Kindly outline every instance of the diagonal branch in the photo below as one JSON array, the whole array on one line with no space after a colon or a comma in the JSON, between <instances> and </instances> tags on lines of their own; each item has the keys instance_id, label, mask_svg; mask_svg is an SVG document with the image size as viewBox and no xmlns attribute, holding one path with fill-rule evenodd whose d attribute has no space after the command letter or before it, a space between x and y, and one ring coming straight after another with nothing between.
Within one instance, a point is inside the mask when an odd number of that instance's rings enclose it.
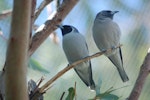
<instances>
[{"instance_id":1,"label":"diagonal branch","mask_svg":"<svg viewBox=\"0 0 150 100\"><path fill-rule=\"evenodd\" d=\"M53 1L54 0L44 0L40 5L35 12L34 19L33 23L34 21L35 23L35 21L38 17L42 11L49 3Z\"/></svg>"},{"instance_id":2,"label":"diagonal branch","mask_svg":"<svg viewBox=\"0 0 150 100\"><path fill-rule=\"evenodd\" d=\"M62 21L67 15L76 4L79 0L64 0L62 4L58 9L57 12L51 20L47 20L45 23L45 24L44 28L40 31L36 32L32 39L32 42L29 49L29 56L31 56L35 50L39 47L50 34L51 33L57 28L56 25L60 24Z\"/></svg>"},{"instance_id":3,"label":"diagonal branch","mask_svg":"<svg viewBox=\"0 0 150 100\"><path fill-rule=\"evenodd\" d=\"M32 5L31 3L32 6L31 11L31 15L30 28L30 32L29 45L30 45L32 38L32 28L34 25L34 14L36 7L37 0L32 0Z\"/></svg>"},{"instance_id":4,"label":"diagonal branch","mask_svg":"<svg viewBox=\"0 0 150 100\"><path fill-rule=\"evenodd\" d=\"M8 15L9 17L12 13L12 10L6 10L1 13L0 14L0 20L7 17Z\"/></svg>"},{"instance_id":5,"label":"diagonal branch","mask_svg":"<svg viewBox=\"0 0 150 100\"><path fill-rule=\"evenodd\" d=\"M129 100L138 100L138 99L140 95L145 82L147 77L150 73L150 47L149 50L142 65L137 79L133 89L128 99Z\"/></svg>"},{"instance_id":6,"label":"diagonal branch","mask_svg":"<svg viewBox=\"0 0 150 100\"><path fill-rule=\"evenodd\" d=\"M101 52L99 52L90 56L84 58L75 62L70 65L69 65L65 68L59 72L45 84L40 88L39 89L40 94L41 93L45 92L46 87L47 88L56 80L69 70L73 68L77 65L81 63L89 60L93 58L98 57L106 53L111 52L112 52L112 50L116 49L122 46L123 45L121 45L117 46L118 47L108 49Z\"/></svg>"}]
</instances>

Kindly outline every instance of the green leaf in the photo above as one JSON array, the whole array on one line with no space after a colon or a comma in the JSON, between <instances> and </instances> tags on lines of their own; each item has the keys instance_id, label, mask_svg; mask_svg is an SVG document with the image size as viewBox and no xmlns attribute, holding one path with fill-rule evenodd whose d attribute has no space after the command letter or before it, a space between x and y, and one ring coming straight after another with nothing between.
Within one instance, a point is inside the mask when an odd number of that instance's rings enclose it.
<instances>
[{"instance_id":1,"label":"green leaf","mask_svg":"<svg viewBox=\"0 0 150 100\"><path fill-rule=\"evenodd\" d=\"M43 68L41 64L39 62L32 58L30 58L29 64L29 68L31 68L38 71L46 73L49 73L49 71Z\"/></svg>"},{"instance_id":2,"label":"green leaf","mask_svg":"<svg viewBox=\"0 0 150 100\"><path fill-rule=\"evenodd\" d=\"M106 93L108 94L104 93L102 94L100 94L96 96L96 98L100 98L100 100L118 100L119 98L119 97L113 94Z\"/></svg>"},{"instance_id":3,"label":"green leaf","mask_svg":"<svg viewBox=\"0 0 150 100\"><path fill-rule=\"evenodd\" d=\"M119 97L113 94L107 94L109 95L105 95L102 99L103 100L119 100Z\"/></svg>"},{"instance_id":4,"label":"green leaf","mask_svg":"<svg viewBox=\"0 0 150 100\"><path fill-rule=\"evenodd\" d=\"M112 92L120 89L125 87L129 87L127 86L129 85L125 86L115 89L112 88L114 87L111 87L103 93L99 94L98 93L94 99L88 99L91 100L98 100L96 99L105 100L118 100L119 98L117 95L111 94Z\"/></svg>"},{"instance_id":5,"label":"green leaf","mask_svg":"<svg viewBox=\"0 0 150 100\"><path fill-rule=\"evenodd\" d=\"M75 96L75 89L72 87L68 89L69 93L67 97L66 96L66 100L73 100Z\"/></svg>"}]
</instances>

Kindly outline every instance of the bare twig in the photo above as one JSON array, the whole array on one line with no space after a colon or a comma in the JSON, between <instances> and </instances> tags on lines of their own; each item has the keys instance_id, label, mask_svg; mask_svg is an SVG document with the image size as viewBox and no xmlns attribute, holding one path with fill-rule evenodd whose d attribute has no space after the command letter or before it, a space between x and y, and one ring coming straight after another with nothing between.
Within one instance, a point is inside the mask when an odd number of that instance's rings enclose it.
<instances>
[{"instance_id":1,"label":"bare twig","mask_svg":"<svg viewBox=\"0 0 150 100\"><path fill-rule=\"evenodd\" d=\"M65 93L64 91L61 96L60 100L63 100L63 97Z\"/></svg>"},{"instance_id":2,"label":"bare twig","mask_svg":"<svg viewBox=\"0 0 150 100\"><path fill-rule=\"evenodd\" d=\"M34 20L35 16L34 18L35 14L34 16L36 7L37 0L32 0L32 5L31 18L31 24L33 27ZM32 29L32 28L31 27L31 29Z\"/></svg>"},{"instance_id":3,"label":"bare twig","mask_svg":"<svg viewBox=\"0 0 150 100\"><path fill-rule=\"evenodd\" d=\"M137 79L133 89L128 99L129 100L138 100L139 97L141 93L143 87L146 79L150 72L150 47L149 50L142 65Z\"/></svg>"},{"instance_id":4,"label":"bare twig","mask_svg":"<svg viewBox=\"0 0 150 100\"><path fill-rule=\"evenodd\" d=\"M75 100L77 100L76 88L76 81L75 83L75 87L74 85L75 93Z\"/></svg>"},{"instance_id":5,"label":"bare twig","mask_svg":"<svg viewBox=\"0 0 150 100\"><path fill-rule=\"evenodd\" d=\"M40 88L39 89L40 94L41 93L50 85L56 80L69 70L73 68L77 65L81 63L91 59L102 55L106 53L107 51L107 53L112 51L113 49L114 51L114 48L110 48L110 49L105 50L101 52L99 52L90 56L86 57L83 59L79 60L75 62L70 65L69 65L65 68L59 72L45 84ZM120 46L115 47L116 50L118 48L123 45L118 45Z\"/></svg>"},{"instance_id":6,"label":"bare twig","mask_svg":"<svg viewBox=\"0 0 150 100\"><path fill-rule=\"evenodd\" d=\"M36 92L38 89L41 83L43 82L44 78L42 76L39 82L38 82L37 86L36 83L34 81L33 82L31 81L31 82L29 81L31 85L31 87L33 83L35 84L34 87L32 87L32 90L30 90L29 98L30 98L30 100L37 100L38 99L39 100L38 98L43 98L43 95L44 93L38 93L38 96ZM37 97L35 97L36 95ZM32 82L32 84L31 83ZM29 86L29 85L28 86ZM29 89L29 88L28 88ZM41 99L40 99L41 100ZM42 100L43 100L43 99Z\"/></svg>"},{"instance_id":7,"label":"bare twig","mask_svg":"<svg viewBox=\"0 0 150 100\"><path fill-rule=\"evenodd\" d=\"M0 19L6 18L6 17L11 15L12 14L12 10L7 10L3 11L0 15Z\"/></svg>"},{"instance_id":8,"label":"bare twig","mask_svg":"<svg viewBox=\"0 0 150 100\"><path fill-rule=\"evenodd\" d=\"M43 82L44 78L42 76L41 78L33 92L37 91L37 90L42 82Z\"/></svg>"},{"instance_id":9,"label":"bare twig","mask_svg":"<svg viewBox=\"0 0 150 100\"><path fill-rule=\"evenodd\" d=\"M35 12L34 19L33 23L35 21L40 14L43 9L51 2L54 0L43 0L43 1Z\"/></svg>"},{"instance_id":10,"label":"bare twig","mask_svg":"<svg viewBox=\"0 0 150 100\"><path fill-rule=\"evenodd\" d=\"M43 82L44 78L45 77L41 77L41 78L37 85L39 87L42 82Z\"/></svg>"},{"instance_id":11,"label":"bare twig","mask_svg":"<svg viewBox=\"0 0 150 100\"><path fill-rule=\"evenodd\" d=\"M52 85L50 86L46 89L45 90L43 93L47 93L45 92L47 91L54 86Z\"/></svg>"},{"instance_id":12,"label":"bare twig","mask_svg":"<svg viewBox=\"0 0 150 100\"><path fill-rule=\"evenodd\" d=\"M32 4L31 15L30 28L30 39L29 46L31 44L32 36L32 28L34 25L34 13L36 8L36 4L37 0L32 0Z\"/></svg>"},{"instance_id":13,"label":"bare twig","mask_svg":"<svg viewBox=\"0 0 150 100\"><path fill-rule=\"evenodd\" d=\"M79 0L64 0L62 4L57 11L57 12L52 19L53 20L49 20L45 22L45 26L44 26L43 30L39 31L33 36L31 45L30 46L29 51L29 55L30 57L33 53L42 43L50 34L51 33L57 28L56 25L60 24L62 21L71 10L76 4Z\"/></svg>"}]
</instances>

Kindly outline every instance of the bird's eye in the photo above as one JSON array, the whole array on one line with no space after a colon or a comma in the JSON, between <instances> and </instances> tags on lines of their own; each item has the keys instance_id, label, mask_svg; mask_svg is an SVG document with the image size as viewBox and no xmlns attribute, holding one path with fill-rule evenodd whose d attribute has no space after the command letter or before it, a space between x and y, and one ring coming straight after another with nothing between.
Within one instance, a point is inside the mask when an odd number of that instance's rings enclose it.
<instances>
[{"instance_id":1,"label":"bird's eye","mask_svg":"<svg viewBox=\"0 0 150 100\"><path fill-rule=\"evenodd\" d=\"M111 13L111 11L106 11L107 13Z\"/></svg>"}]
</instances>

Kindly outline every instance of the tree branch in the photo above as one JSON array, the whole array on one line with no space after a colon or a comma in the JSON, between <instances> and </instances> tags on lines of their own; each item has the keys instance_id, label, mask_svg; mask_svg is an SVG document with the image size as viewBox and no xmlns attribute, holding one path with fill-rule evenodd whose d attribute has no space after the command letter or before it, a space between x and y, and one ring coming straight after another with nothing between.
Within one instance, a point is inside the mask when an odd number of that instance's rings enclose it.
<instances>
[{"instance_id":1,"label":"tree branch","mask_svg":"<svg viewBox=\"0 0 150 100\"><path fill-rule=\"evenodd\" d=\"M4 75L5 89L5 100L28 100L27 84L26 76L28 56L29 38L30 27L31 5L31 0L14 0L13 10L11 26L11 30L9 39L7 51L6 56L5 71Z\"/></svg>"},{"instance_id":2,"label":"tree branch","mask_svg":"<svg viewBox=\"0 0 150 100\"><path fill-rule=\"evenodd\" d=\"M43 42L50 34L51 33L57 28L56 25L60 24L62 21L67 15L76 4L79 0L64 0L62 4L58 9L57 12L52 19L53 20L48 20L45 22L45 26L44 26L43 30L39 31L33 36L31 45L30 46L29 51L29 55L30 57L33 53Z\"/></svg>"},{"instance_id":3,"label":"tree branch","mask_svg":"<svg viewBox=\"0 0 150 100\"><path fill-rule=\"evenodd\" d=\"M90 56L84 58L75 62L70 65L69 65L59 72L52 78L40 88L39 89L40 94L41 93L45 92L46 87L47 88L56 80L69 70L73 68L77 65L81 63L89 60L93 58L98 57L106 53L111 52L112 52L112 50L116 49L122 46L123 45L121 45L117 46L118 47L108 49L101 52L99 52Z\"/></svg>"},{"instance_id":4,"label":"tree branch","mask_svg":"<svg viewBox=\"0 0 150 100\"><path fill-rule=\"evenodd\" d=\"M51 2L54 0L44 0L40 5L36 11L35 10L34 21L32 22L36 22L35 21L38 17L43 9Z\"/></svg>"},{"instance_id":5,"label":"tree branch","mask_svg":"<svg viewBox=\"0 0 150 100\"><path fill-rule=\"evenodd\" d=\"M60 100L64 100L63 99L65 92L63 92L61 96Z\"/></svg>"},{"instance_id":6,"label":"tree branch","mask_svg":"<svg viewBox=\"0 0 150 100\"><path fill-rule=\"evenodd\" d=\"M149 50L142 65L141 64L141 68L137 79L133 89L128 99L129 100L138 100L139 97L141 93L143 87L146 79L150 72L150 47Z\"/></svg>"},{"instance_id":7,"label":"tree branch","mask_svg":"<svg viewBox=\"0 0 150 100\"><path fill-rule=\"evenodd\" d=\"M34 15L35 11L37 2L37 0L32 0L32 4L31 15L31 21L32 25L31 23L32 26L34 24L35 14ZM31 29L32 29L32 28L31 27Z\"/></svg>"},{"instance_id":8,"label":"tree branch","mask_svg":"<svg viewBox=\"0 0 150 100\"><path fill-rule=\"evenodd\" d=\"M30 28L30 32L29 45L31 44L32 36L32 28L34 25L34 14L36 7L37 0L32 0L32 4L31 15Z\"/></svg>"},{"instance_id":9,"label":"tree branch","mask_svg":"<svg viewBox=\"0 0 150 100\"><path fill-rule=\"evenodd\" d=\"M0 20L6 17L11 15L12 14L12 10L7 10L3 11L0 15Z\"/></svg>"}]
</instances>

